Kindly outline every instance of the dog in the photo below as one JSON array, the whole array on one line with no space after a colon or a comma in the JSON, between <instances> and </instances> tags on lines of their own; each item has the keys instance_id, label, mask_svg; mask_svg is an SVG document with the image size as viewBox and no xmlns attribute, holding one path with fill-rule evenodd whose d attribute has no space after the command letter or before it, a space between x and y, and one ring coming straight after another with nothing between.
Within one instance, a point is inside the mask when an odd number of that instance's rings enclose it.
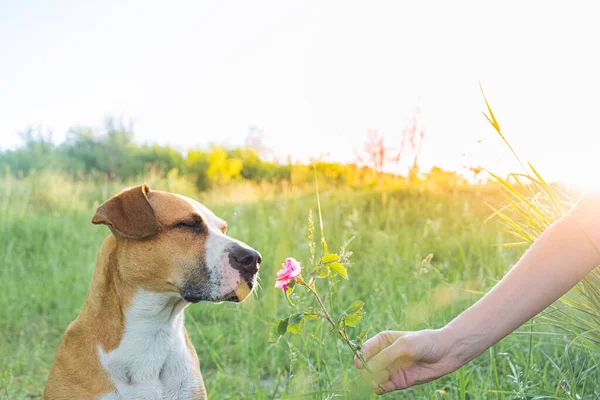
<instances>
[{"instance_id":1,"label":"dog","mask_svg":"<svg viewBox=\"0 0 600 400\"><path fill-rule=\"evenodd\" d=\"M78 316L68 327L58 347L42 399L101 399L105 400L166 399L206 399L206 392L196 352L188 337L184 324L184 310L189 304L201 301L218 302L226 301L241 302L251 293L256 284L261 257L260 253L243 243L227 236L227 223L201 204L184 196L162 191L152 191L148 185L144 184L123 191L101 204L91 222L106 225L112 232L102 244L86 299Z\"/></svg>"}]
</instances>

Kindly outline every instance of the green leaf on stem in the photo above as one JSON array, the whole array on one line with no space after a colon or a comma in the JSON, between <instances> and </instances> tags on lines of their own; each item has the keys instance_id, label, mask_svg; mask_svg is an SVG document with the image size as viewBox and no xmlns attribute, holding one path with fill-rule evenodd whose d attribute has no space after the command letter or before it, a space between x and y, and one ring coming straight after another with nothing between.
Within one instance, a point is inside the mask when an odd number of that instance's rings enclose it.
<instances>
[{"instance_id":1,"label":"green leaf on stem","mask_svg":"<svg viewBox=\"0 0 600 400\"><path fill-rule=\"evenodd\" d=\"M324 278L328 277L330 273L329 266L328 264L324 264L318 266L315 271L316 273L316 277L320 278Z\"/></svg>"},{"instance_id":2,"label":"green leaf on stem","mask_svg":"<svg viewBox=\"0 0 600 400\"><path fill-rule=\"evenodd\" d=\"M319 315L317 311L313 310L309 310L304 312L304 319L309 320L315 320L319 318Z\"/></svg>"},{"instance_id":3,"label":"green leaf on stem","mask_svg":"<svg viewBox=\"0 0 600 400\"><path fill-rule=\"evenodd\" d=\"M344 321L347 326L356 327L361 321L364 315L364 311L361 310L360 312L351 315L345 316Z\"/></svg>"},{"instance_id":4,"label":"green leaf on stem","mask_svg":"<svg viewBox=\"0 0 600 400\"><path fill-rule=\"evenodd\" d=\"M267 342L271 344L277 343L280 339L287 331L288 324L289 318L285 318L274 322L270 324L267 338Z\"/></svg>"},{"instance_id":5,"label":"green leaf on stem","mask_svg":"<svg viewBox=\"0 0 600 400\"><path fill-rule=\"evenodd\" d=\"M368 334L369 329L365 329L361 331L359 335L355 341L356 345L357 350L361 350L364 342L364 337L365 339L367 332Z\"/></svg>"},{"instance_id":6,"label":"green leaf on stem","mask_svg":"<svg viewBox=\"0 0 600 400\"><path fill-rule=\"evenodd\" d=\"M329 264L328 263L329 268L339 275L343 277L344 279L348 279L348 276L346 268L340 263L338 262L333 262Z\"/></svg>"},{"instance_id":7,"label":"green leaf on stem","mask_svg":"<svg viewBox=\"0 0 600 400\"><path fill-rule=\"evenodd\" d=\"M355 301L344 311L343 316L343 321L344 325L354 327L358 325L362 319L364 315L364 303L361 301Z\"/></svg>"},{"instance_id":8,"label":"green leaf on stem","mask_svg":"<svg viewBox=\"0 0 600 400\"><path fill-rule=\"evenodd\" d=\"M362 342L364 339L369 330L370 329L365 329L361 331L357 339L358 340L360 340Z\"/></svg>"},{"instance_id":9,"label":"green leaf on stem","mask_svg":"<svg viewBox=\"0 0 600 400\"><path fill-rule=\"evenodd\" d=\"M338 255L331 253L333 254L327 254L323 257L321 258L320 262L323 263L329 263L338 261L341 259Z\"/></svg>"},{"instance_id":10,"label":"green leaf on stem","mask_svg":"<svg viewBox=\"0 0 600 400\"><path fill-rule=\"evenodd\" d=\"M289 332L295 334L300 334L305 324L304 313L299 313L289 317L289 321L287 325L287 332Z\"/></svg>"},{"instance_id":11,"label":"green leaf on stem","mask_svg":"<svg viewBox=\"0 0 600 400\"><path fill-rule=\"evenodd\" d=\"M364 305L364 302L358 300L354 302L343 312L347 315L351 315L356 313L363 309Z\"/></svg>"}]
</instances>

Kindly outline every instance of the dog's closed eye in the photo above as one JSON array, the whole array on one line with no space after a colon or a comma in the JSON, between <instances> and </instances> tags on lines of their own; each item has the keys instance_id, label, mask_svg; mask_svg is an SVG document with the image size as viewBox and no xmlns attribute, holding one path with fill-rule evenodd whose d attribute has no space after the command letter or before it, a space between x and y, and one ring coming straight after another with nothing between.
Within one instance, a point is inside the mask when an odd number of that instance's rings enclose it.
<instances>
[{"instance_id":1,"label":"dog's closed eye","mask_svg":"<svg viewBox=\"0 0 600 400\"><path fill-rule=\"evenodd\" d=\"M198 226L199 225L197 222L193 221L183 221L176 224L175 227L192 228L194 228Z\"/></svg>"},{"instance_id":2,"label":"dog's closed eye","mask_svg":"<svg viewBox=\"0 0 600 400\"><path fill-rule=\"evenodd\" d=\"M188 220L184 220L177 223L173 225L175 228L179 228L195 230L201 230L204 228L204 224L202 218L198 216L196 216L193 218Z\"/></svg>"}]
</instances>

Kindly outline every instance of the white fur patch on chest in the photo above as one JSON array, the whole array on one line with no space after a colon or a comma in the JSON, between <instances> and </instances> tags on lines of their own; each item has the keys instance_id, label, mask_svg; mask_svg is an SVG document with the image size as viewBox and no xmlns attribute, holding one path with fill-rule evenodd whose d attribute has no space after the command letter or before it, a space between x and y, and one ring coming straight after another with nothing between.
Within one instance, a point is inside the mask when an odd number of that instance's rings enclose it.
<instances>
[{"instance_id":1,"label":"white fur patch on chest","mask_svg":"<svg viewBox=\"0 0 600 400\"><path fill-rule=\"evenodd\" d=\"M99 346L98 350L100 363L107 371L116 390L100 397L104 400L116 400L157 399L182 400L192 399L202 385L201 381L193 372L193 359L185 339L183 328L183 308L187 305L171 293L153 293L140 289L133 299L130 307L125 316L125 326L121 342L117 348L107 353Z\"/></svg>"}]
</instances>

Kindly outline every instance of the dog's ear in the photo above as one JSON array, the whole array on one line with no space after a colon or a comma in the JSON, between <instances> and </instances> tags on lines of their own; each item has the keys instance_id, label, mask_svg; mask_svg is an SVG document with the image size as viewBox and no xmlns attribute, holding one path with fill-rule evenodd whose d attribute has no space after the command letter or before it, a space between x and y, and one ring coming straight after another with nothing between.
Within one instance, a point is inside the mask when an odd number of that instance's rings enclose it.
<instances>
[{"instance_id":1,"label":"dog's ear","mask_svg":"<svg viewBox=\"0 0 600 400\"><path fill-rule=\"evenodd\" d=\"M115 236L134 239L141 239L150 237L156 235L160 229L160 223L149 201L148 196L150 188L146 183L123 191L108 200L99 206L92 220L92 224L104 224L108 226Z\"/></svg>"}]
</instances>

